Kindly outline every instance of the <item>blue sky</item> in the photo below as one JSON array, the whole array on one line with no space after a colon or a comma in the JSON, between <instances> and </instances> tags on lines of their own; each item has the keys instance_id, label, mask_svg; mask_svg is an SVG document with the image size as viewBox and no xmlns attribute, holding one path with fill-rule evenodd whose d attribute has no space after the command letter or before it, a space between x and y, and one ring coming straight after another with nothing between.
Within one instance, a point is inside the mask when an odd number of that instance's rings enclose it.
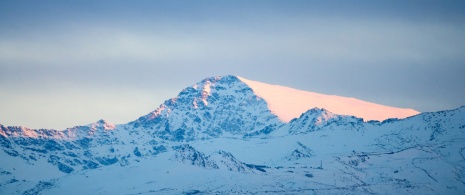
<instances>
[{"instance_id":1,"label":"blue sky","mask_svg":"<svg viewBox=\"0 0 465 195\"><path fill-rule=\"evenodd\" d=\"M465 25L465 3L461 1L9 1L0 1L0 125L20 125L36 128L63 128L94 122L101 118L117 123L126 123L153 110L166 99L176 96L180 90L201 80L206 77L231 74L267 83L276 84L319 93L347 96L396 107L409 107L423 112L450 109L465 105Z\"/></svg>"}]
</instances>

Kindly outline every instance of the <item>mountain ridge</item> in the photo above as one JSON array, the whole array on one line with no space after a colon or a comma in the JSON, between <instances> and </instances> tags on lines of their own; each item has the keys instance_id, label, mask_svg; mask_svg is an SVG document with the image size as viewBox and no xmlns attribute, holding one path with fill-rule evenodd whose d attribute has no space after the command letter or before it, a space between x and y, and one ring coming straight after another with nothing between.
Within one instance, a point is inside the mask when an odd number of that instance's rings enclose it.
<instances>
[{"instance_id":1,"label":"mountain ridge","mask_svg":"<svg viewBox=\"0 0 465 195\"><path fill-rule=\"evenodd\" d=\"M303 113L315 107L326 109L333 113L341 115L350 115L365 119L365 121L376 120L382 121L389 118L404 118L418 114L419 112L412 109L397 108L375 104L370 102L367 102L353 98L342 97L333 95L327 95L304 91L287 87L276 85L272 85L246 79L239 76L229 75L225 76L209 77L197 83L184 89L175 97L165 101L155 110L148 114L126 124L146 123L151 120L155 122L154 118L158 118L163 113L167 114L166 111L171 112L169 106L173 106L177 104L177 100L182 96L189 93L196 93L195 97L191 97L190 102L185 102L193 108L208 108L208 103L207 99L213 100L211 90L212 81L213 83L223 80L241 82L246 86L242 86L242 90L251 90L253 94L248 94L253 97L264 100L267 105L269 111L274 115L283 123L288 123L293 119L297 118ZM353 112L343 111L333 106L323 105L319 103L309 102L315 100L322 101L322 99L330 99L333 103L341 100L351 100L347 103L338 103L340 107L351 103L365 105L375 105L396 110L398 109L401 113L386 114L386 111L369 108L369 110L375 110L385 115L381 118L377 117L362 117L358 115L359 111L354 115ZM277 101L269 96L274 96L279 97ZM292 110L288 113L283 113L285 109ZM283 103L283 98L291 98ZM294 101L297 99L303 101ZM290 91L295 93L288 93ZM165 112L163 110L167 108Z\"/></svg>"},{"instance_id":2,"label":"mountain ridge","mask_svg":"<svg viewBox=\"0 0 465 195\"><path fill-rule=\"evenodd\" d=\"M181 91L178 96L168 100L152 112L126 124L115 125L103 120L86 125L69 128L63 131L0 126L0 194L62 194L73 190L79 182L79 193L129 194L156 193L178 194L199 193L227 194L236 193L285 193L374 194L378 193L401 194L465 194L465 169L463 165L465 153L465 106L452 110L422 113L402 119L392 118L381 121L367 121L355 116L337 114L325 108L313 108L309 109L287 123L282 122L269 108L266 100L255 93L252 88L234 76L207 78Z\"/></svg>"}]
</instances>

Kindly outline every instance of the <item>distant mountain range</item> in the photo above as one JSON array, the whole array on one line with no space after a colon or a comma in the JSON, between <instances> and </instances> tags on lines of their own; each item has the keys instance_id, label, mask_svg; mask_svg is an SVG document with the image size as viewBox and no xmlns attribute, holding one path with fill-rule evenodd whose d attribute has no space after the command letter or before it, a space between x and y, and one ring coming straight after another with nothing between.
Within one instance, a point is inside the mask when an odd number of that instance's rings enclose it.
<instances>
[{"instance_id":1,"label":"distant mountain range","mask_svg":"<svg viewBox=\"0 0 465 195\"><path fill-rule=\"evenodd\" d=\"M197 194L267 193L290 194L339 194L343 193L356 194L465 194L465 107L447 111L420 113L412 109L396 108L344 97L320 94L252 81L237 76L209 77L181 91L178 96L167 100L154 111L126 124L114 125L104 120L88 125L69 128L65 130L31 129L16 126L12 127L0 126L0 194Z\"/></svg>"}]
</instances>

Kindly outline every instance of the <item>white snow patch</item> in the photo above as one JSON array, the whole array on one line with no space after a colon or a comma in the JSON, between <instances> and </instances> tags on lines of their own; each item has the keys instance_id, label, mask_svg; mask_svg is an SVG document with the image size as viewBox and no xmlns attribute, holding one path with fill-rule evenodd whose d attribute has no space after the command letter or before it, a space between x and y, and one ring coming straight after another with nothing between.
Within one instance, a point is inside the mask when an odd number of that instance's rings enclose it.
<instances>
[{"instance_id":1,"label":"white snow patch","mask_svg":"<svg viewBox=\"0 0 465 195\"><path fill-rule=\"evenodd\" d=\"M198 108L197 101L197 99L194 99L193 103L193 107L196 108Z\"/></svg>"},{"instance_id":2,"label":"white snow patch","mask_svg":"<svg viewBox=\"0 0 465 195\"><path fill-rule=\"evenodd\" d=\"M204 85L203 87L202 96L202 100L205 106L209 105L208 104L207 99L211 92L211 82L207 80Z\"/></svg>"},{"instance_id":3,"label":"white snow patch","mask_svg":"<svg viewBox=\"0 0 465 195\"><path fill-rule=\"evenodd\" d=\"M206 81L203 87L203 91L207 92L208 95L210 95L211 87L211 82L210 81Z\"/></svg>"},{"instance_id":4,"label":"white snow patch","mask_svg":"<svg viewBox=\"0 0 465 195\"><path fill-rule=\"evenodd\" d=\"M304 91L277 85L272 85L250 80L241 77L237 77L243 82L249 86L254 92L258 96L264 99L268 104L269 109L275 114L276 114L281 121L286 122L298 117L303 113L308 110L315 107L327 109L333 113L341 115L350 115L362 118L366 121L371 120L379 120L381 121L390 118L405 118L419 113L418 111L406 108L399 108L381 105L352 98L331 95L327 95Z\"/></svg>"},{"instance_id":5,"label":"white snow patch","mask_svg":"<svg viewBox=\"0 0 465 195\"><path fill-rule=\"evenodd\" d=\"M161 104L159 108L152 112L149 119L153 119L161 115L163 110L165 110L165 108L166 108L164 104ZM176 101L174 98L170 100L173 102Z\"/></svg>"}]
</instances>

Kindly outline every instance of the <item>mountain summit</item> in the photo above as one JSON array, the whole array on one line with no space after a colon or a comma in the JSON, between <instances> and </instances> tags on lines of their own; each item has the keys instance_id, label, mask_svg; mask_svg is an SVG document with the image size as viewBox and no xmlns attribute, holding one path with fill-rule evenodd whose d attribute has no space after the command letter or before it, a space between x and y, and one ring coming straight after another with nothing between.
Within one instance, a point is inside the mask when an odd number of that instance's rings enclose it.
<instances>
[{"instance_id":1,"label":"mountain summit","mask_svg":"<svg viewBox=\"0 0 465 195\"><path fill-rule=\"evenodd\" d=\"M238 135L240 136L254 132L257 134L258 132L269 133L277 127L284 124L269 110L266 100L258 97L248 85L235 76L224 76L207 78L198 83L183 90L177 96L166 101L154 111L129 124L136 128L141 127L145 129L156 129L155 135L166 140L190 140L217 137L221 135Z\"/></svg>"}]
</instances>

